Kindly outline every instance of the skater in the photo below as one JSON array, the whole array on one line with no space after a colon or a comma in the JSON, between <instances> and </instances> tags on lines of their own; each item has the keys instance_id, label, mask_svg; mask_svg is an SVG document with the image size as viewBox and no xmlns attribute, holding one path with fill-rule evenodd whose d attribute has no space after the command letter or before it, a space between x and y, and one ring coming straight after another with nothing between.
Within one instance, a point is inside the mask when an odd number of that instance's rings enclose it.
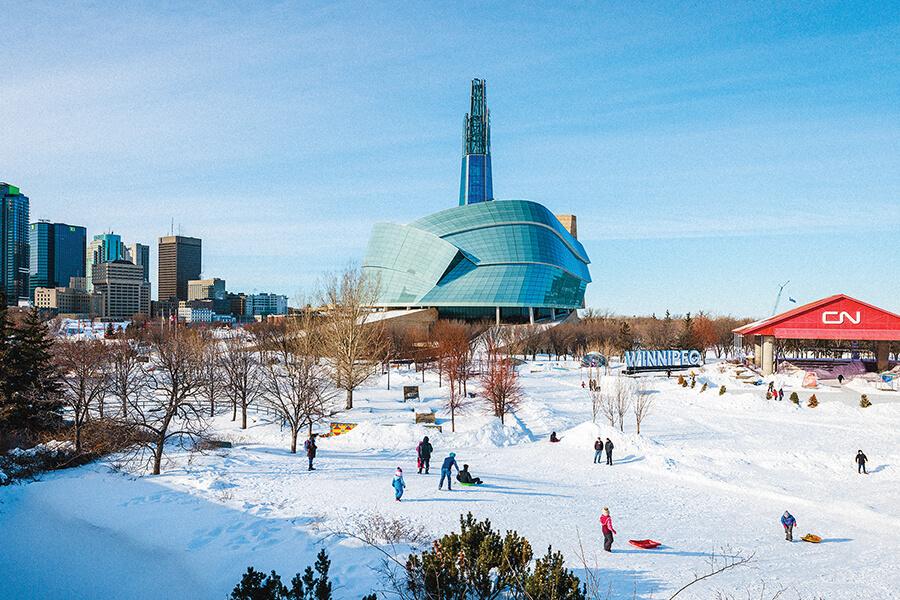
<instances>
[{"instance_id":1,"label":"skater","mask_svg":"<svg viewBox=\"0 0 900 600\"><path fill-rule=\"evenodd\" d=\"M311 434L304 444L304 446L308 459L308 471L315 470L313 463L316 456L317 448L315 439L317 434Z\"/></svg>"},{"instance_id":2,"label":"skater","mask_svg":"<svg viewBox=\"0 0 900 600\"><path fill-rule=\"evenodd\" d=\"M604 507L600 519L602 530L604 537L604 550L610 553L614 539L613 535L618 533L614 529L608 506Z\"/></svg>"},{"instance_id":3,"label":"skater","mask_svg":"<svg viewBox=\"0 0 900 600\"><path fill-rule=\"evenodd\" d=\"M395 500L400 503L406 485L403 476L403 472L401 467L397 467L394 478L393 477L392 485L395 491Z\"/></svg>"},{"instance_id":4,"label":"skater","mask_svg":"<svg viewBox=\"0 0 900 600\"><path fill-rule=\"evenodd\" d=\"M550 442L553 443L559 442L559 439L555 431L553 431L550 436Z\"/></svg>"},{"instance_id":5,"label":"skater","mask_svg":"<svg viewBox=\"0 0 900 600\"><path fill-rule=\"evenodd\" d=\"M795 518L787 511L785 511L781 519L781 522L784 528L785 532L785 539L788 541L793 541L792 536L792 531L796 523Z\"/></svg>"},{"instance_id":6,"label":"skater","mask_svg":"<svg viewBox=\"0 0 900 600\"><path fill-rule=\"evenodd\" d=\"M594 444L595 453L594 458L594 463L599 464L603 457L604 443L601 437L598 437Z\"/></svg>"},{"instance_id":7,"label":"skater","mask_svg":"<svg viewBox=\"0 0 900 600\"><path fill-rule=\"evenodd\" d=\"M857 454L855 459L858 465L858 473L867 474L866 467L867 458L860 448Z\"/></svg>"},{"instance_id":8,"label":"skater","mask_svg":"<svg viewBox=\"0 0 900 600\"><path fill-rule=\"evenodd\" d=\"M606 461L606 465L613 465L612 458L612 453L614 446L610 438L607 438L605 443Z\"/></svg>"},{"instance_id":9,"label":"skater","mask_svg":"<svg viewBox=\"0 0 900 600\"><path fill-rule=\"evenodd\" d=\"M480 485L484 482L480 478L474 477L470 473L468 464L464 464L462 470L458 472L457 479L460 483Z\"/></svg>"},{"instance_id":10,"label":"skater","mask_svg":"<svg viewBox=\"0 0 900 600\"><path fill-rule=\"evenodd\" d=\"M421 474L424 467L425 474L429 474L430 464L430 458L433 451L433 448L429 441L429 437L425 436L422 441L418 444L416 449L417 453L418 473Z\"/></svg>"},{"instance_id":11,"label":"skater","mask_svg":"<svg viewBox=\"0 0 900 600\"><path fill-rule=\"evenodd\" d=\"M448 491L452 491L451 481L452 483L452 470L454 466L459 473L459 467L455 460L455 453L451 452L444 460L441 467L441 476L439 484L439 490L441 490L446 477L448 487Z\"/></svg>"}]
</instances>

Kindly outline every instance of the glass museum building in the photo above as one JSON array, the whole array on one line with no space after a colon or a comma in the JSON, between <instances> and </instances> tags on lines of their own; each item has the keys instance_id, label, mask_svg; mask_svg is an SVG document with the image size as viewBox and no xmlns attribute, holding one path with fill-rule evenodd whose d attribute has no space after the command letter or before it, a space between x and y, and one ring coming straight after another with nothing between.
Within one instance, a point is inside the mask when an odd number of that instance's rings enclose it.
<instances>
[{"instance_id":1,"label":"glass museum building","mask_svg":"<svg viewBox=\"0 0 900 600\"><path fill-rule=\"evenodd\" d=\"M379 298L376 307L384 309L435 308L440 317L473 320L486 319L509 323L533 322L559 319L584 306L584 294L590 279L588 255L577 237L574 215L558 217L541 204L526 200L493 200L490 153L490 125L483 79L472 82L471 111L466 114L459 205L416 220L408 224L380 223L375 225L362 270L378 282Z\"/></svg>"}]
</instances>

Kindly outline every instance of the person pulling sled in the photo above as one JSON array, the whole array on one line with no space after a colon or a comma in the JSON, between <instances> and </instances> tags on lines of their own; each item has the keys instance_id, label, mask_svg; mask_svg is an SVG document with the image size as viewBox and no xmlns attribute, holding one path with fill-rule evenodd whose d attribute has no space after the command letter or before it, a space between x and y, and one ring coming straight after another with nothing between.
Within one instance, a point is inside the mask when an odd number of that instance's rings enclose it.
<instances>
[{"instance_id":1,"label":"person pulling sled","mask_svg":"<svg viewBox=\"0 0 900 600\"><path fill-rule=\"evenodd\" d=\"M433 451L433 447L429 441L429 437L425 436L421 442L416 446L417 458L418 473L422 474L424 467L425 474L429 474L430 462L431 455Z\"/></svg>"}]
</instances>

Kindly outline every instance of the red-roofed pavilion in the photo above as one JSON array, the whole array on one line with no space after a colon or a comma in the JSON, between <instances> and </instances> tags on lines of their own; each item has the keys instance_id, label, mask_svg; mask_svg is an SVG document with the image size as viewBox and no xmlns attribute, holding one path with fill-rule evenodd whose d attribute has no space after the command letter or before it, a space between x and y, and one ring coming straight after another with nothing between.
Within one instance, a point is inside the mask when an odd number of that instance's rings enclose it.
<instances>
[{"instance_id":1,"label":"red-roofed pavilion","mask_svg":"<svg viewBox=\"0 0 900 600\"><path fill-rule=\"evenodd\" d=\"M737 328L733 333L745 337L752 337L754 342L754 363L761 368L764 375L773 374L775 367L774 347L776 339L874 341L877 367L880 371L887 369L890 343L900 341L900 316L891 312L842 294L838 294L796 308L787 312Z\"/></svg>"}]
</instances>

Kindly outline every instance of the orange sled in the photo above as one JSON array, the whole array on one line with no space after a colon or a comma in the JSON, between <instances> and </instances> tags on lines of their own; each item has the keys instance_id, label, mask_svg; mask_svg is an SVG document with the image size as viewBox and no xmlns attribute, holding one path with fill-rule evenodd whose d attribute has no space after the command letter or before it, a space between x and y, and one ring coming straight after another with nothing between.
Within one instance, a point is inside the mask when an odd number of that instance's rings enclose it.
<instances>
[{"instance_id":1,"label":"orange sled","mask_svg":"<svg viewBox=\"0 0 900 600\"><path fill-rule=\"evenodd\" d=\"M801 537L802 541L813 543L818 543L822 541L822 537L809 533Z\"/></svg>"},{"instance_id":2,"label":"orange sled","mask_svg":"<svg viewBox=\"0 0 900 600\"><path fill-rule=\"evenodd\" d=\"M659 547L662 543L649 539L643 540L629 540L629 544L639 548L646 549L654 549Z\"/></svg>"}]
</instances>

